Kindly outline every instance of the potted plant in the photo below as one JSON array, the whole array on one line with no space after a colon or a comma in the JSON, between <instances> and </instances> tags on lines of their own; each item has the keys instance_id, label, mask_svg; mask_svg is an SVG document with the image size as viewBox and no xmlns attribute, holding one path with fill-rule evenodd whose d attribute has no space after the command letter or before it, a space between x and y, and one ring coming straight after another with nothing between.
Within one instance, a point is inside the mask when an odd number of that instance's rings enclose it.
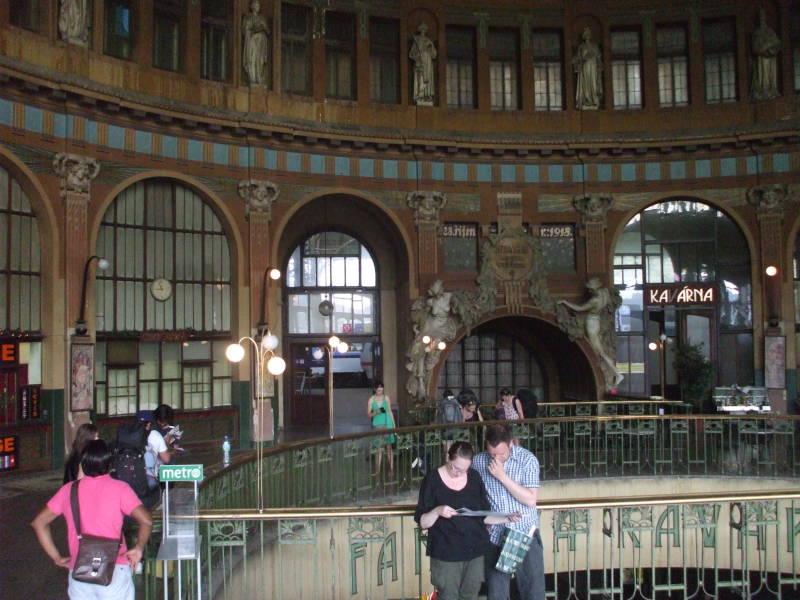
<instances>
[{"instance_id":1,"label":"potted plant","mask_svg":"<svg viewBox=\"0 0 800 600\"><path fill-rule=\"evenodd\" d=\"M702 351L703 344L682 343L677 345L675 349L673 365L679 381L680 392L682 400L693 405L696 412L701 413L705 412L712 381L712 364L704 355Z\"/></svg>"}]
</instances>

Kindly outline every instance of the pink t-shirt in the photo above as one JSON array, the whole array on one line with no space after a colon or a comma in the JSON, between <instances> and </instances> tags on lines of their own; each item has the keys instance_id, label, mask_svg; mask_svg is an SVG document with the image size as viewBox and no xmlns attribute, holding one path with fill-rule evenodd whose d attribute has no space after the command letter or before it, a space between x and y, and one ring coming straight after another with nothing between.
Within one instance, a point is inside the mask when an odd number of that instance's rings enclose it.
<instances>
[{"instance_id":1,"label":"pink t-shirt","mask_svg":"<svg viewBox=\"0 0 800 600\"><path fill-rule=\"evenodd\" d=\"M130 515L133 510L142 503L127 483L113 479L109 474L95 477L84 477L79 480L78 495L80 509L82 533L111 538L120 537L124 515ZM78 549L78 541L73 520L70 499L71 486L78 481L63 485L47 503L47 507L56 514L64 516L67 522L68 532L68 544L70 556L70 568L73 568ZM127 549L123 538L116 564L129 564L124 554Z\"/></svg>"}]
</instances>

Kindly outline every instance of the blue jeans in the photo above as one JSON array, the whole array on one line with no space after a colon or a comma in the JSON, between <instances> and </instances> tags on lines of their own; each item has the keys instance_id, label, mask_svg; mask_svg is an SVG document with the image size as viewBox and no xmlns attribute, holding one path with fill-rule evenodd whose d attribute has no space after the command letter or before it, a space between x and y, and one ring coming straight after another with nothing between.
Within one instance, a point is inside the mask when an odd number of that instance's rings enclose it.
<instances>
[{"instance_id":1,"label":"blue jeans","mask_svg":"<svg viewBox=\"0 0 800 600\"><path fill-rule=\"evenodd\" d=\"M543 556L543 545L538 527L534 534L530 549L515 573L519 595L522 600L545 600L545 586ZM493 550L486 557L487 600L509 600L511 575L497 570L494 567L499 557L501 546L493 546Z\"/></svg>"},{"instance_id":2,"label":"blue jeans","mask_svg":"<svg viewBox=\"0 0 800 600\"><path fill-rule=\"evenodd\" d=\"M111 584L106 586L76 581L71 576L72 570L69 571L68 580L68 595L71 600L134 600L135 592L131 568L128 564L123 565L117 564L114 573Z\"/></svg>"}]
</instances>

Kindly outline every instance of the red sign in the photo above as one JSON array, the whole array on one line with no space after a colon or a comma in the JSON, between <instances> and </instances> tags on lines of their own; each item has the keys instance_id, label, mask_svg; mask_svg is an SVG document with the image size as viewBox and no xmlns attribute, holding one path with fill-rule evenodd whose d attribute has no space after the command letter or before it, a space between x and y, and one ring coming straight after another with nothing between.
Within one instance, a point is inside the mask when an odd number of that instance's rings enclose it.
<instances>
[{"instance_id":1,"label":"red sign","mask_svg":"<svg viewBox=\"0 0 800 600\"><path fill-rule=\"evenodd\" d=\"M4 436L0 438L0 471L6 470L17 469L19 465L18 456L18 436Z\"/></svg>"},{"instance_id":2,"label":"red sign","mask_svg":"<svg viewBox=\"0 0 800 600\"><path fill-rule=\"evenodd\" d=\"M17 363L18 358L17 349L17 344L13 342L8 342L0 344L0 363Z\"/></svg>"}]
</instances>

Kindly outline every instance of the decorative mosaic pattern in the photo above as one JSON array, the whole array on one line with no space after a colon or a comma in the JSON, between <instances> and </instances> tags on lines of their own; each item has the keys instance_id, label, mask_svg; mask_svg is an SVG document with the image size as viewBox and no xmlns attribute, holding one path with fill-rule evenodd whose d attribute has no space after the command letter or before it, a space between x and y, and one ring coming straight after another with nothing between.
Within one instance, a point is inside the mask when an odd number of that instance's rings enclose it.
<instances>
[{"instance_id":1,"label":"decorative mosaic pattern","mask_svg":"<svg viewBox=\"0 0 800 600\"><path fill-rule=\"evenodd\" d=\"M756 156L746 153L741 156L690 160L593 163L507 162L452 162L387 158L339 156L329 152L297 152L263 146L255 147L153 133L149 131L123 127L76 115L68 115L0 98L0 126L59 139L67 139L105 149L117 150L169 160L196 162L209 166L355 178L363 180L416 182L420 180L455 183L534 184L557 184L661 182L713 179L790 172L796 168L800 155L786 152L771 152ZM543 195L538 199L540 212L568 212L572 210L571 197L560 195ZM452 210L474 212L480 209L479 194L447 194ZM709 198L727 205L736 205L744 201L741 195L725 191L708 191ZM622 194L615 201L617 210L624 210L629 205L640 207L643 194ZM390 209L402 208L402 200L397 193L376 190ZM27 149L28 157L20 156L35 172L45 172L41 158L35 156L36 150ZM103 177L110 183L124 175L123 169L108 171L104 164ZM282 194L281 202L291 203L302 190ZM211 188L227 188L230 184L209 181ZM228 189L214 189L233 196ZM15 113L22 115L15 124Z\"/></svg>"}]
</instances>

